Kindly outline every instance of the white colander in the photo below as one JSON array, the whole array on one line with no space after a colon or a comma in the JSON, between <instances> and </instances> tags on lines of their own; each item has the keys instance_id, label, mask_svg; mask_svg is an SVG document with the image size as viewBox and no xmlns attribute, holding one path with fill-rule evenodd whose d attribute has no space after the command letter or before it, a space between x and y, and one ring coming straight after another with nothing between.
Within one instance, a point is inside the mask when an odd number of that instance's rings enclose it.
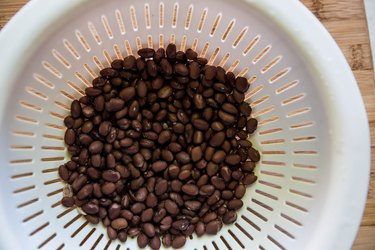
<instances>
[{"instance_id":1,"label":"white colander","mask_svg":"<svg viewBox=\"0 0 375 250\"><path fill-rule=\"evenodd\" d=\"M0 246L0 250L35 249L138 249L134 239L122 244L118 241L109 241L104 226L88 224L76 208L66 209L60 203L64 184L58 178L57 167L69 158L63 142L64 129L63 119L72 100L80 97L101 68L108 66L111 60L133 54L141 47L162 47L172 41L182 50L191 47L207 58L211 64L223 66L227 70L247 77L252 85L246 96L253 108L253 116L259 120L259 127L252 140L263 156L255 171L259 179L248 191L244 199L245 204L234 225L224 227L217 236L194 237L185 244L185 249L306 249L310 250L349 249L354 239L363 210L368 185L370 160L369 131L364 107L354 78L342 54L328 33L309 11L296 0L254 0L240 1L208 0L204 1L160 0L75 0L35 0L26 5L4 29L0 37L0 170Z\"/></svg>"}]
</instances>

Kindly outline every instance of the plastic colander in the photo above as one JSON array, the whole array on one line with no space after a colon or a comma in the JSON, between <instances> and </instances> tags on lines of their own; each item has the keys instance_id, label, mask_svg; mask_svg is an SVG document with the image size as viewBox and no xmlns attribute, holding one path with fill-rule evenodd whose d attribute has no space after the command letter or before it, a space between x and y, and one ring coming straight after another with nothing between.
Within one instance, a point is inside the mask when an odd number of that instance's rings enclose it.
<instances>
[{"instance_id":1,"label":"plastic colander","mask_svg":"<svg viewBox=\"0 0 375 250\"><path fill-rule=\"evenodd\" d=\"M306 249L310 250L349 249L357 232L364 206L369 178L370 154L369 131L365 110L356 82L340 50L326 30L302 4L293 0L254 0L240 1L208 0L204 1L160 0L110 0L106 1L96 0L35 0L28 3L1 32L0 41L0 170L0 250L33 249L138 249L135 240L128 239L126 243L109 240L103 225L90 225L76 208L66 209L60 204L64 183L58 178L57 167L69 159L63 140L64 131L63 118L69 113L68 108L72 100L81 96L102 68L108 66L111 60L133 54L141 47L163 47L173 41L181 51L191 47L213 64L247 77L251 85L246 97L253 108L253 116L259 120L259 128L251 139L263 156L255 171L260 179L247 192L237 220L233 225L224 227L217 236L192 237L185 245L185 249Z\"/></svg>"}]
</instances>

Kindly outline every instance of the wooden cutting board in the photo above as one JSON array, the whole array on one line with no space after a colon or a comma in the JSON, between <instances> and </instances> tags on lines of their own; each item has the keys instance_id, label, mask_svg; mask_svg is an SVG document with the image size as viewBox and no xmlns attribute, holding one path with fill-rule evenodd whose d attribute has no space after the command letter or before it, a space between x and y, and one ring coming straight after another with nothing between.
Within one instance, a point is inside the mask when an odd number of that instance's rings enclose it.
<instances>
[{"instance_id":1,"label":"wooden cutting board","mask_svg":"<svg viewBox=\"0 0 375 250\"><path fill-rule=\"evenodd\" d=\"M364 250L375 249L375 149L375 87L373 66L371 56L370 45L365 14L363 0L301 0L319 19L332 35L340 46L346 57L356 77L363 96L368 114L371 132L372 163L371 180L366 209L364 215L359 232L353 247L354 250ZM0 0L0 30L9 20L28 0Z\"/></svg>"}]
</instances>

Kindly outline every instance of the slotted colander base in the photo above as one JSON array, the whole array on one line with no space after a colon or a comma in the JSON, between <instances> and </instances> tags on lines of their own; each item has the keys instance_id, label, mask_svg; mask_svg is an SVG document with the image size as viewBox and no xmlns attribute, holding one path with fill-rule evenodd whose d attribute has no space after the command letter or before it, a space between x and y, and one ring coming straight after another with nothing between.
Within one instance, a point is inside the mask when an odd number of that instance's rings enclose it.
<instances>
[{"instance_id":1,"label":"slotted colander base","mask_svg":"<svg viewBox=\"0 0 375 250\"><path fill-rule=\"evenodd\" d=\"M303 249L311 233L317 230L317 219L328 196L322 190L329 186L331 155L331 137L327 122L327 112L318 86L313 75L294 44L272 20L244 2L216 1L134 1L118 0L102 1L94 0L70 12L64 20L53 26L47 36L39 38L44 42L33 53L32 61L25 67L10 96L5 115L7 119L2 126L1 149L3 166L1 180L5 188L3 195L7 202L4 209L15 219L8 229L16 232L18 242L23 249L137 249L136 242L129 239L126 244L109 240L102 225L91 226L75 208L67 209L60 204L63 186L58 176L57 167L69 158L63 142L64 129L63 118L68 114L70 102L84 94L84 90L97 75L100 69L107 67L112 60L133 54L142 47L163 47L170 42L175 43L180 50L192 48L198 51L200 56L208 58L210 64L219 65L238 75L248 77L251 87L246 97L253 108L253 116L259 120L259 127L252 140L263 156L256 169L259 181L249 188L244 198L245 206L239 213L237 222L231 226L225 226L217 236L196 238L195 234L186 244L187 249Z\"/></svg>"}]
</instances>

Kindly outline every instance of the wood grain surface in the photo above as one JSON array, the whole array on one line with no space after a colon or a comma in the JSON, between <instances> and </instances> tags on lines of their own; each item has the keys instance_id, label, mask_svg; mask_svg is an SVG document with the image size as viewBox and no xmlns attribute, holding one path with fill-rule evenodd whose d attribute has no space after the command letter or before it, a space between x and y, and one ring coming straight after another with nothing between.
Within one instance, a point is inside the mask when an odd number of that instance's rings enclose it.
<instances>
[{"instance_id":1,"label":"wood grain surface","mask_svg":"<svg viewBox=\"0 0 375 250\"><path fill-rule=\"evenodd\" d=\"M372 161L371 180L366 208L359 232L352 249L357 250L366 250L375 249L375 149L375 91L374 74L369 40L363 0L301 0L318 18L333 36L344 53L354 73L363 96L368 115L371 133L371 137ZM25 0L0 0L0 30L9 20L27 1Z\"/></svg>"}]
</instances>

